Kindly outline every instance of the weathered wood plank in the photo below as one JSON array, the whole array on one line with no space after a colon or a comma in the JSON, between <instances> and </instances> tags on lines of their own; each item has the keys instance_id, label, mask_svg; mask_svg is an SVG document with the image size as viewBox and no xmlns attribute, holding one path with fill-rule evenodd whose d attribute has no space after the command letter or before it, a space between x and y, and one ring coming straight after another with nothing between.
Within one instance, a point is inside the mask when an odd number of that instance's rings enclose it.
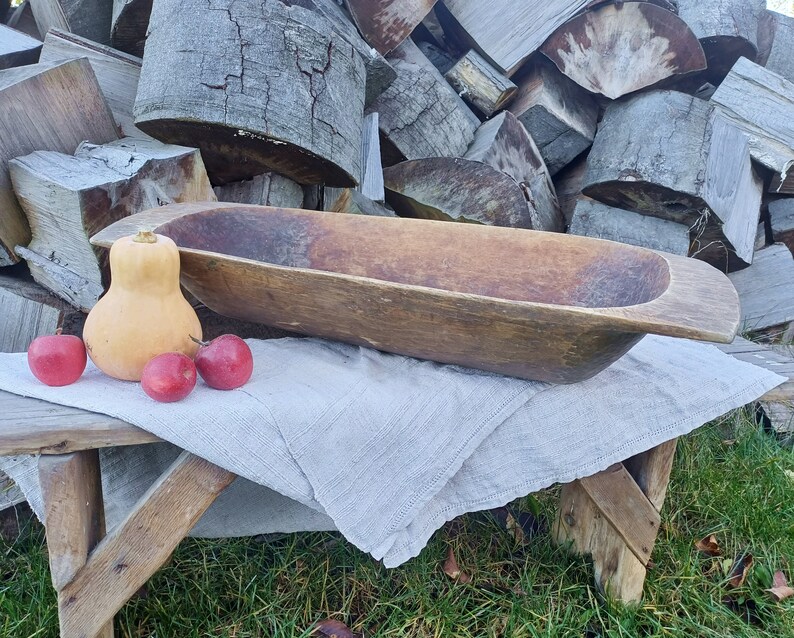
<instances>
[{"instance_id":1,"label":"weathered wood plank","mask_svg":"<svg viewBox=\"0 0 794 638\"><path fill-rule=\"evenodd\" d=\"M94 636L169 557L178 544L217 497L235 478L234 474L184 451L172 465L141 498L133 510L92 552L85 565L61 591L59 598L60 624L62 636Z\"/></svg>"},{"instance_id":2,"label":"weathered wood plank","mask_svg":"<svg viewBox=\"0 0 794 638\"><path fill-rule=\"evenodd\" d=\"M677 439L672 439L651 449L629 458L623 462L625 468L657 511L660 513L665 500L677 444Z\"/></svg>"},{"instance_id":3,"label":"weathered wood plank","mask_svg":"<svg viewBox=\"0 0 794 638\"><path fill-rule=\"evenodd\" d=\"M356 189L365 197L375 202L384 203L385 195L380 145L379 122L379 115L376 111L365 115L362 130L362 139L361 158L362 174L360 182Z\"/></svg>"},{"instance_id":4,"label":"weathered wood plank","mask_svg":"<svg viewBox=\"0 0 794 638\"><path fill-rule=\"evenodd\" d=\"M742 317L742 323L745 330L762 330L794 321L794 260L790 251L784 244L774 244L756 253L752 265L744 270L732 273L729 276L739 295Z\"/></svg>"},{"instance_id":5,"label":"weathered wood plank","mask_svg":"<svg viewBox=\"0 0 794 638\"><path fill-rule=\"evenodd\" d=\"M153 7L134 113L136 126L161 141L199 147L208 172L215 185L242 180L272 170L301 183L324 183L335 186L354 186L360 174L361 129L365 94L365 64L324 15L297 2L283 3L278 0L211 0L209 7L206 0L159 0Z\"/></svg>"},{"instance_id":6,"label":"weathered wood plank","mask_svg":"<svg viewBox=\"0 0 794 638\"><path fill-rule=\"evenodd\" d=\"M159 442L159 438L141 429L109 416L0 391L0 456L10 456L24 454L62 454L87 449Z\"/></svg>"},{"instance_id":7,"label":"weathered wood plank","mask_svg":"<svg viewBox=\"0 0 794 638\"><path fill-rule=\"evenodd\" d=\"M705 69L707 65L705 55L699 41L683 20L667 9L645 2L609 3L577 15L556 30L546 41L540 50L569 78L587 90L614 99L655 84L669 77Z\"/></svg>"},{"instance_id":8,"label":"weathered wood plank","mask_svg":"<svg viewBox=\"0 0 794 638\"><path fill-rule=\"evenodd\" d=\"M34 38L26 34L2 24L0 24L0 70L22 65L33 64L37 62L41 51L42 43Z\"/></svg>"},{"instance_id":9,"label":"weathered wood plank","mask_svg":"<svg viewBox=\"0 0 794 638\"><path fill-rule=\"evenodd\" d=\"M477 130L473 141L463 158L483 162L512 177L522 189L527 200L533 229L559 232L564 229L564 222L550 174L534 141L519 120L510 112L502 112L481 125Z\"/></svg>"},{"instance_id":10,"label":"weathered wood plank","mask_svg":"<svg viewBox=\"0 0 794 638\"><path fill-rule=\"evenodd\" d=\"M265 173L248 180L229 183L222 186L215 186L214 191L218 201L260 205L265 205L289 208L302 208L304 196L302 187L288 178L276 173Z\"/></svg>"},{"instance_id":11,"label":"weathered wood plank","mask_svg":"<svg viewBox=\"0 0 794 638\"><path fill-rule=\"evenodd\" d=\"M132 113L139 79L142 60L122 52L59 29L52 29L46 35L41 54L41 62L54 62L58 60L84 57L88 59L95 74L101 91L117 122L124 136L149 137L134 126Z\"/></svg>"},{"instance_id":12,"label":"weathered wood plank","mask_svg":"<svg viewBox=\"0 0 794 638\"><path fill-rule=\"evenodd\" d=\"M67 31L101 44L109 44L110 38L110 27L112 11L112 5L110 1L82 0L30 0L32 11L41 34L46 34L50 29L55 28Z\"/></svg>"},{"instance_id":13,"label":"weathered wood plank","mask_svg":"<svg viewBox=\"0 0 794 638\"><path fill-rule=\"evenodd\" d=\"M444 76L450 84L466 102L470 103L486 116L490 116L497 111L505 107L508 102L513 98L517 90L517 86L508 78L495 69L476 51L470 50L447 71Z\"/></svg>"},{"instance_id":14,"label":"weathered wood plank","mask_svg":"<svg viewBox=\"0 0 794 638\"><path fill-rule=\"evenodd\" d=\"M599 109L595 102L582 88L566 77L550 62L538 59L514 78L519 88L508 108L526 128L539 148L550 173L554 175L584 151L591 146L596 132L596 125Z\"/></svg>"},{"instance_id":15,"label":"weathered wood plank","mask_svg":"<svg viewBox=\"0 0 794 638\"><path fill-rule=\"evenodd\" d=\"M3 213L0 217L0 267L19 261L13 250L16 245L27 245L30 240L30 230L27 220L12 191L8 162L13 158L39 150L50 150L72 153L83 139L102 144L117 138L118 134L112 115L103 97L89 62L83 59L55 63L28 65L0 71L0 101L3 105L3 117L0 121L0 209Z\"/></svg>"},{"instance_id":16,"label":"weathered wood plank","mask_svg":"<svg viewBox=\"0 0 794 638\"><path fill-rule=\"evenodd\" d=\"M577 200L570 227L569 234L587 236L639 246L686 256L689 250L689 228L685 225L609 206L587 198Z\"/></svg>"},{"instance_id":17,"label":"weathered wood plank","mask_svg":"<svg viewBox=\"0 0 794 638\"><path fill-rule=\"evenodd\" d=\"M767 69L794 83L794 17L773 11L767 11L770 20L773 33L772 42L763 65Z\"/></svg>"},{"instance_id":18,"label":"weathered wood plank","mask_svg":"<svg viewBox=\"0 0 794 638\"><path fill-rule=\"evenodd\" d=\"M346 5L351 14L356 25L366 41L376 50L385 55L398 46L414 29L423 19L435 5L437 0L345 0Z\"/></svg>"}]
</instances>

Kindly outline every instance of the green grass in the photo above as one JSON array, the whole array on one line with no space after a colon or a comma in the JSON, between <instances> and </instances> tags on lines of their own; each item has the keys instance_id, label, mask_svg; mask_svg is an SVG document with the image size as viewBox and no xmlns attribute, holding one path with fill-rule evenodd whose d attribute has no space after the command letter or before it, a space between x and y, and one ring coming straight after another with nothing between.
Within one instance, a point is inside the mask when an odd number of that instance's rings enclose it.
<instances>
[{"instance_id":1,"label":"green grass","mask_svg":"<svg viewBox=\"0 0 794 638\"><path fill-rule=\"evenodd\" d=\"M328 616L341 620L367 636L408 637L628 637L645 636L794 638L794 598L776 604L763 590L770 585L772 571L780 569L794 582L794 482L784 470L794 471L794 456L738 413L681 439L660 535L646 583L644 603L632 608L601 599L594 587L587 559L569 555L543 534L521 545L489 516L471 515L437 533L419 557L399 568L388 571L333 533L292 534L273 540L184 541L171 562L151 580L147 593L128 604L117 617L117 634L123 638L153 637L162 638L214 637L243 638L309 636L314 622ZM17 541L0 545L0 637L57 637L55 598L50 586L42 528L31 522ZM750 551L756 560L746 584L740 590L729 590L722 560L698 555L692 542L710 533L716 534L727 558ZM452 582L440 569L451 543L461 568L473 576L469 585ZM556 490L536 495L543 516L550 520L555 508ZM514 505L525 510L536 502L521 500ZM730 595L735 602L731 608L723 600Z\"/></svg>"}]
</instances>

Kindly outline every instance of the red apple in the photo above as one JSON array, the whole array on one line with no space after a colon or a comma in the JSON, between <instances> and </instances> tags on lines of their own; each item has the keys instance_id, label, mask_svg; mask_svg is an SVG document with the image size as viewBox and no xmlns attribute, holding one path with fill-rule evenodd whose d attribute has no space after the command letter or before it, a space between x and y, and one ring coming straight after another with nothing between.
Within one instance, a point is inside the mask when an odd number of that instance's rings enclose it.
<instances>
[{"instance_id":1,"label":"red apple","mask_svg":"<svg viewBox=\"0 0 794 638\"><path fill-rule=\"evenodd\" d=\"M58 334L38 337L31 342L27 354L29 366L36 379L49 386L63 386L71 384L78 380L85 369L87 360L86 351L82 339L72 335L61 335L59 330Z\"/></svg>"},{"instance_id":2,"label":"red apple","mask_svg":"<svg viewBox=\"0 0 794 638\"><path fill-rule=\"evenodd\" d=\"M253 359L251 351L245 341L235 335L226 334L213 339L210 343L200 342L201 346L195 357L195 364L198 372L207 385L213 388L223 390L231 390L242 386L250 379L253 369Z\"/></svg>"},{"instance_id":3,"label":"red apple","mask_svg":"<svg viewBox=\"0 0 794 638\"><path fill-rule=\"evenodd\" d=\"M153 357L144 367L141 378L141 385L145 393L153 399L160 402L173 402L181 400L188 396L195 387L197 378L195 364L189 357L182 353L176 352L168 352Z\"/></svg>"}]
</instances>

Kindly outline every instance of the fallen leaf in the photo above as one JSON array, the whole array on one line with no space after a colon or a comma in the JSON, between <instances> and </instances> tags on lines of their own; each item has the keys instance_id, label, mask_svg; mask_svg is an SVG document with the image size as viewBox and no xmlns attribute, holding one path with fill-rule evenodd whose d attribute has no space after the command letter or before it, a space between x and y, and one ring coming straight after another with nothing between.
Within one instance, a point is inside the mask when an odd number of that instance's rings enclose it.
<instances>
[{"instance_id":1,"label":"fallen leaf","mask_svg":"<svg viewBox=\"0 0 794 638\"><path fill-rule=\"evenodd\" d=\"M320 621L316 624L312 632L311 636L329 638L364 638L363 633L357 633L352 631L348 626L341 622L333 619L328 618Z\"/></svg>"},{"instance_id":2,"label":"fallen leaf","mask_svg":"<svg viewBox=\"0 0 794 638\"><path fill-rule=\"evenodd\" d=\"M737 558L733 564L728 574L728 583L731 587L735 588L742 587L753 564L753 558L751 554L747 553Z\"/></svg>"},{"instance_id":3,"label":"fallen leaf","mask_svg":"<svg viewBox=\"0 0 794 638\"><path fill-rule=\"evenodd\" d=\"M709 556L718 556L722 553L715 534L711 534L696 542L695 546L697 550Z\"/></svg>"},{"instance_id":4,"label":"fallen leaf","mask_svg":"<svg viewBox=\"0 0 794 638\"><path fill-rule=\"evenodd\" d=\"M447 559L444 563L443 568L444 573L452 579L465 584L471 582L471 577L460 569L456 560L452 546L449 546Z\"/></svg>"},{"instance_id":5,"label":"fallen leaf","mask_svg":"<svg viewBox=\"0 0 794 638\"><path fill-rule=\"evenodd\" d=\"M508 532L513 538L515 542L521 544L526 542L531 538L543 533L547 531L545 523L535 511L527 512L516 510L510 506L506 506L490 510L491 514L502 529ZM529 506L534 507L531 501Z\"/></svg>"},{"instance_id":6,"label":"fallen leaf","mask_svg":"<svg viewBox=\"0 0 794 638\"><path fill-rule=\"evenodd\" d=\"M764 590L772 594L776 601L779 602L789 597L794 596L794 588L788 586L787 581L783 572L778 569L773 575L772 588Z\"/></svg>"}]
</instances>

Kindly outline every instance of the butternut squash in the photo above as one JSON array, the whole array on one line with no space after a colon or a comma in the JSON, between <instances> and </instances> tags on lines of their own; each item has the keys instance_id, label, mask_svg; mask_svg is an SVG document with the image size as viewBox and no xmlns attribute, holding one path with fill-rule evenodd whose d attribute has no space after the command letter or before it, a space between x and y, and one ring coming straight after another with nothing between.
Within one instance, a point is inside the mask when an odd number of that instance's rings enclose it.
<instances>
[{"instance_id":1,"label":"butternut squash","mask_svg":"<svg viewBox=\"0 0 794 638\"><path fill-rule=\"evenodd\" d=\"M107 292L91 310L85 322L83 337L88 354L97 367L110 376L124 380L138 381L147 362L163 352L181 352L192 358L199 347L191 338L202 339L202 330L197 315L182 294L179 283L179 253L175 244L170 238L147 231L141 231L137 235L120 238L113 243L110 252L111 283Z\"/></svg>"}]
</instances>

